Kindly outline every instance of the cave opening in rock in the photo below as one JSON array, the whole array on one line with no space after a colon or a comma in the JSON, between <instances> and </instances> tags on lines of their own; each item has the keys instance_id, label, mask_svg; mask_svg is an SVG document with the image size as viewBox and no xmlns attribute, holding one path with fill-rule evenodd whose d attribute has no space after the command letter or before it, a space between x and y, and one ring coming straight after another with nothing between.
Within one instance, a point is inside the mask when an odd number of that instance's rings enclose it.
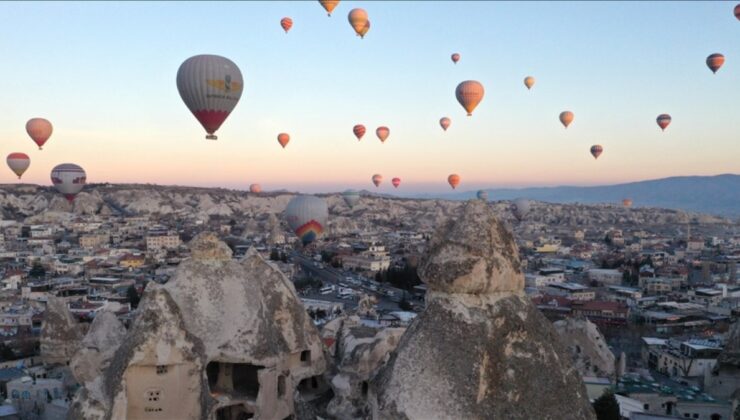
<instances>
[{"instance_id":1,"label":"cave opening in rock","mask_svg":"<svg viewBox=\"0 0 740 420\"><path fill-rule=\"evenodd\" d=\"M244 405L238 404L240 405L232 405L224 407L217 409L215 416L216 420L245 420L253 418L254 414L248 411Z\"/></svg>"},{"instance_id":2,"label":"cave opening in rock","mask_svg":"<svg viewBox=\"0 0 740 420\"><path fill-rule=\"evenodd\" d=\"M208 364L206 368L206 374L208 378L208 383L212 393L229 394L235 397L244 397L252 399L256 399L260 389L259 378L259 370L265 368L261 366L244 363L230 363L214 361Z\"/></svg>"}]
</instances>

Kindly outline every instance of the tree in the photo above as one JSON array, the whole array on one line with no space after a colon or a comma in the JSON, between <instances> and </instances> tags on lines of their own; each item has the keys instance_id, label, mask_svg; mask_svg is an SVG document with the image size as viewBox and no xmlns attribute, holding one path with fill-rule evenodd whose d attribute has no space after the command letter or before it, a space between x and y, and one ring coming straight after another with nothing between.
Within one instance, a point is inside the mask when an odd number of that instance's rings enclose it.
<instances>
[{"instance_id":1,"label":"tree","mask_svg":"<svg viewBox=\"0 0 740 420\"><path fill-rule=\"evenodd\" d=\"M34 262L31 269L29 273L30 276L34 278L41 278L45 277L46 273L45 269L42 264L38 262Z\"/></svg>"},{"instance_id":2,"label":"tree","mask_svg":"<svg viewBox=\"0 0 740 420\"><path fill-rule=\"evenodd\" d=\"M620 420L620 414L619 405L613 393L607 389L602 395L594 401L593 406L598 420Z\"/></svg>"},{"instance_id":3,"label":"tree","mask_svg":"<svg viewBox=\"0 0 740 420\"><path fill-rule=\"evenodd\" d=\"M408 311L412 310L412 306L408 301L406 298L405 293L398 305L400 309L404 311Z\"/></svg>"},{"instance_id":4,"label":"tree","mask_svg":"<svg viewBox=\"0 0 740 420\"><path fill-rule=\"evenodd\" d=\"M133 284L127 289L126 295L133 309L137 308L140 301L140 297Z\"/></svg>"}]
</instances>

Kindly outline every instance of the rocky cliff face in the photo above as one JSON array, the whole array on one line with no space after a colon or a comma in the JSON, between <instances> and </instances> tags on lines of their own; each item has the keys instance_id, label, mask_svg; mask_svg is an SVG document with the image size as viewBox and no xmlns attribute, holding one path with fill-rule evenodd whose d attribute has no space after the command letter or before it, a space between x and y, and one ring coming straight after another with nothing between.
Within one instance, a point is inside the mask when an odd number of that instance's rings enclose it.
<instances>
[{"instance_id":1,"label":"rocky cliff face","mask_svg":"<svg viewBox=\"0 0 740 420\"><path fill-rule=\"evenodd\" d=\"M584 318L567 318L567 319L555 322L554 326L558 333L562 344L569 352L574 366L582 376L593 376L614 378L617 361L613 353L609 349L605 340L595 324Z\"/></svg>"},{"instance_id":2,"label":"rocky cliff face","mask_svg":"<svg viewBox=\"0 0 740 420\"><path fill-rule=\"evenodd\" d=\"M52 365L57 364L62 365L66 365L76 353L80 347L82 339L85 334L84 326L77 322L67 308L65 301L60 298L50 297L48 301L41 330L40 344L41 356L44 363Z\"/></svg>"},{"instance_id":3,"label":"rocky cliff face","mask_svg":"<svg viewBox=\"0 0 740 420\"><path fill-rule=\"evenodd\" d=\"M460 418L479 419L490 418L523 419L593 419L594 415L582 383L554 329L523 294L523 278L512 236L496 218L490 208L481 202L470 202L439 229L420 266L420 277L428 284L427 307L408 329L388 362L371 382L370 389L374 419L445 419Z\"/></svg>"}]
</instances>

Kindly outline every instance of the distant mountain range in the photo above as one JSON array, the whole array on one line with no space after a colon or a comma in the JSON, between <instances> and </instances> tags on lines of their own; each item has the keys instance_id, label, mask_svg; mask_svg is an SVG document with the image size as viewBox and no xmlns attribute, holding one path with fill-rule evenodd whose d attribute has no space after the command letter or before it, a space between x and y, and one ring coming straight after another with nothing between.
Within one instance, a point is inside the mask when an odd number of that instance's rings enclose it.
<instances>
[{"instance_id":1,"label":"distant mountain range","mask_svg":"<svg viewBox=\"0 0 740 420\"><path fill-rule=\"evenodd\" d=\"M587 187L568 186L513 189L487 189L490 200L509 200L521 197L534 200L556 203L620 203L623 198L632 198L635 207L657 207L692 211L732 217L740 217L740 175L732 174L724 174L713 176L683 176L612 185ZM417 195L418 198L436 198L458 200L473 198L478 191L467 191L458 193L435 195Z\"/></svg>"}]
</instances>

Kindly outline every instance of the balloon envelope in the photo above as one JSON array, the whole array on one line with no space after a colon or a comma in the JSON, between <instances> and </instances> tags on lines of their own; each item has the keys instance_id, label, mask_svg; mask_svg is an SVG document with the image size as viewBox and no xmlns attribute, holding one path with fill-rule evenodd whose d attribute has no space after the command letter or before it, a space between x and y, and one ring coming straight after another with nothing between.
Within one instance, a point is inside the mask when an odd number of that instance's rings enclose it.
<instances>
[{"instance_id":1,"label":"balloon envelope","mask_svg":"<svg viewBox=\"0 0 740 420\"><path fill-rule=\"evenodd\" d=\"M357 138L359 142L364 135L365 135L366 131L366 130L365 126L361 124L358 124L353 127L353 133Z\"/></svg>"},{"instance_id":2,"label":"balloon envelope","mask_svg":"<svg viewBox=\"0 0 740 420\"><path fill-rule=\"evenodd\" d=\"M446 117L444 117L440 119L439 123L445 132L451 124L451 122L450 118Z\"/></svg>"},{"instance_id":3,"label":"balloon envelope","mask_svg":"<svg viewBox=\"0 0 740 420\"><path fill-rule=\"evenodd\" d=\"M369 32L371 25L370 21L368 19L367 21L363 27L357 34L358 35L363 39L364 39L364 36Z\"/></svg>"},{"instance_id":4,"label":"balloon envelope","mask_svg":"<svg viewBox=\"0 0 740 420\"><path fill-rule=\"evenodd\" d=\"M328 208L325 201L317 197L310 195L298 195L289 202L286 208L285 213L287 222L290 228L302 242L305 246L318 238L324 232L328 218Z\"/></svg>"},{"instance_id":5,"label":"balloon envelope","mask_svg":"<svg viewBox=\"0 0 740 420\"><path fill-rule=\"evenodd\" d=\"M456 64L460 59L461 57L459 53L453 53L451 56L451 60Z\"/></svg>"},{"instance_id":6,"label":"balloon envelope","mask_svg":"<svg viewBox=\"0 0 740 420\"><path fill-rule=\"evenodd\" d=\"M488 192L485 190L479 190L476 195L477 195L477 198L484 201L488 201Z\"/></svg>"},{"instance_id":7,"label":"balloon envelope","mask_svg":"<svg viewBox=\"0 0 740 420\"><path fill-rule=\"evenodd\" d=\"M603 147L600 145L594 145L590 148L590 152L596 160L601 155L603 151Z\"/></svg>"},{"instance_id":8,"label":"balloon envelope","mask_svg":"<svg viewBox=\"0 0 740 420\"><path fill-rule=\"evenodd\" d=\"M390 131L388 127L383 126L376 128L376 133L377 137L382 141L380 142L385 142L386 140L389 136Z\"/></svg>"},{"instance_id":9,"label":"balloon envelope","mask_svg":"<svg viewBox=\"0 0 740 420\"><path fill-rule=\"evenodd\" d=\"M535 78L531 76L527 76L524 80L524 83L528 90L535 84Z\"/></svg>"},{"instance_id":10,"label":"balloon envelope","mask_svg":"<svg viewBox=\"0 0 740 420\"><path fill-rule=\"evenodd\" d=\"M21 153L15 152L17 153L10 153L7 157L6 161L11 170L18 176L19 180L23 174L28 168L30 165L30 159L28 155Z\"/></svg>"},{"instance_id":11,"label":"balloon envelope","mask_svg":"<svg viewBox=\"0 0 740 420\"><path fill-rule=\"evenodd\" d=\"M372 180L373 184L377 187L382 183L383 177L383 176L379 174L376 174L372 176Z\"/></svg>"},{"instance_id":12,"label":"balloon envelope","mask_svg":"<svg viewBox=\"0 0 740 420\"><path fill-rule=\"evenodd\" d=\"M328 16L331 16L332 11L333 11L338 4L339 4L340 0L319 0L319 2L323 8L327 11Z\"/></svg>"},{"instance_id":13,"label":"balloon envelope","mask_svg":"<svg viewBox=\"0 0 740 420\"><path fill-rule=\"evenodd\" d=\"M479 81L469 80L460 83L456 89L456 97L458 101L467 112L467 116L471 116L474 109L476 108L483 98L484 94L484 90L483 86Z\"/></svg>"},{"instance_id":14,"label":"balloon envelope","mask_svg":"<svg viewBox=\"0 0 740 420\"><path fill-rule=\"evenodd\" d=\"M55 166L51 172L51 180L56 189L67 198L70 202L74 200L74 198L82 189L86 182L86 173L81 167L75 164L66 163Z\"/></svg>"},{"instance_id":15,"label":"balloon envelope","mask_svg":"<svg viewBox=\"0 0 740 420\"><path fill-rule=\"evenodd\" d=\"M290 29L292 28L293 24L293 23L292 19L288 17L285 17L281 19L280 23L286 34L287 34Z\"/></svg>"},{"instance_id":16,"label":"balloon envelope","mask_svg":"<svg viewBox=\"0 0 740 420\"><path fill-rule=\"evenodd\" d=\"M367 12L363 9L359 8L355 8L350 11L348 15L348 20L350 24L354 30L360 36L362 31L368 23L368 17Z\"/></svg>"},{"instance_id":17,"label":"balloon envelope","mask_svg":"<svg viewBox=\"0 0 740 420\"><path fill-rule=\"evenodd\" d=\"M725 56L719 53L714 53L707 57L706 62L707 65L714 74L721 68L725 61Z\"/></svg>"},{"instance_id":18,"label":"balloon envelope","mask_svg":"<svg viewBox=\"0 0 740 420\"><path fill-rule=\"evenodd\" d=\"M43 146L51 135L53 131L53 127L51 123L47 120L43 118L33 118L26 122L26 130L28 134L31 138L38 146L41 151Z\"/></svg>"},{"instance_id":19,"label":"balloon envelope","mask_svg":"<svg viewBox=\"0 0 740 420\"><path fill-rule=\"evenodd\" d=\"M346 190L342 195L343 198L347 205L351 208L353 208L357 203L360 199L360 195L358 191L354 190Z\"/></svg>"},{"instance_id":20,"label":"balloon envelope","mask_svg":"<svg viewBox=\"0 0 740 420\"><path fill-rule=\"evenodd\" d=\"M290 138L289 134L285 133L280 133L277 138L278 142L284 149L290 140Z\"/></svg>"},{"instance_id":21,"label":"balloon envelope","mask_svg":"<svg viewBox=\"0 0 740 420\"><path fill-rule=\"evenodd\" d=\"M564 111L560 113L559 118L560 121L564 126L566 129L571 124L574 119L574 114L570 111Z\"/></svg>"},{"instance_id":22,"label":"balloon envelope","mask_svg":"<svg viewBox=\"0 0 740 420\"><path fill-rule=\"evenodd\" d=\"M740 3L736 5L734 9L734 14L737 19L740 20Z\"/></svg>"},{"instance_id":23,"label":"balloon envelope","mask_svg":"<svg viewBox=\"0 0 740 420\"><path fill-rule=\"evenodd\" d=\"M633 200L628 198L626 198L622 200L622 203L624 207L631 207L633 203Z\"/></svg>"},{"instance_id":24,"label":"balloon envelope","mask_svg":"<svg viewBox=\"0 0 740 420\"><path fill-rule=\"evenodd\" d=\"M515 217L520 221L524 219L530 210L530 204L529 200L523 198L519 198L514 201L512 209Z\"/></svg>"},{"instance_id":25,"label":"balloon envelope","mask_svg":"<svg viewBox=\"0 0 740 420\"><path fill-rule=\"evenodd\" d=\"M254 183L252 184L251 184L249 188L251 193L258 193L262 192L262 189L260 184Z\"/></svg>"},{"instance_id":26,"label":"balloon envelope","mask_svg":"<svg viewBox=\"0 0 740 420\"><path fill-rule=\"evenodd\" d=\"M656 121L659 126L661 130L665 130L671 122L671 116L668 114L661 114L657 117Z\"/></svg>"},{"instance_id":27,"label":"balloon envelope","mask_svg":"<svg viewBox=\"0 0 740 420\"><path fill-rule=\"evenodd\" d=\"M208 134L205 139L217 139L215 133L233 110L241 97L243 88L243 80L241 72L234 62L224 57L213 55L198 55L189 58L183 62L178 71L176 80L179 93L183 101L203 127Z\"/></svg>"},{"instance_id":28,"label":"balloon envelope","mask_svg":"<svg viewBox=\"0 0 740 420\"><path fill-rule=\"evenodd\" d=\"M453 189L455 189L460 183L461 179L459 175L455 174L450 174L448 177L448 182Z\"/></svg>"},{"instance_id":29,"label":"balloon envelope","mask_svg":"<svg viewBox=\"0 0 740 420\"><path fill-rule=\"evenodd\" d=\"M401 181L401 179L397 177L394 177L391 182L394 187L396 188L400 185Z\"/></svg>"}]
</instances>

